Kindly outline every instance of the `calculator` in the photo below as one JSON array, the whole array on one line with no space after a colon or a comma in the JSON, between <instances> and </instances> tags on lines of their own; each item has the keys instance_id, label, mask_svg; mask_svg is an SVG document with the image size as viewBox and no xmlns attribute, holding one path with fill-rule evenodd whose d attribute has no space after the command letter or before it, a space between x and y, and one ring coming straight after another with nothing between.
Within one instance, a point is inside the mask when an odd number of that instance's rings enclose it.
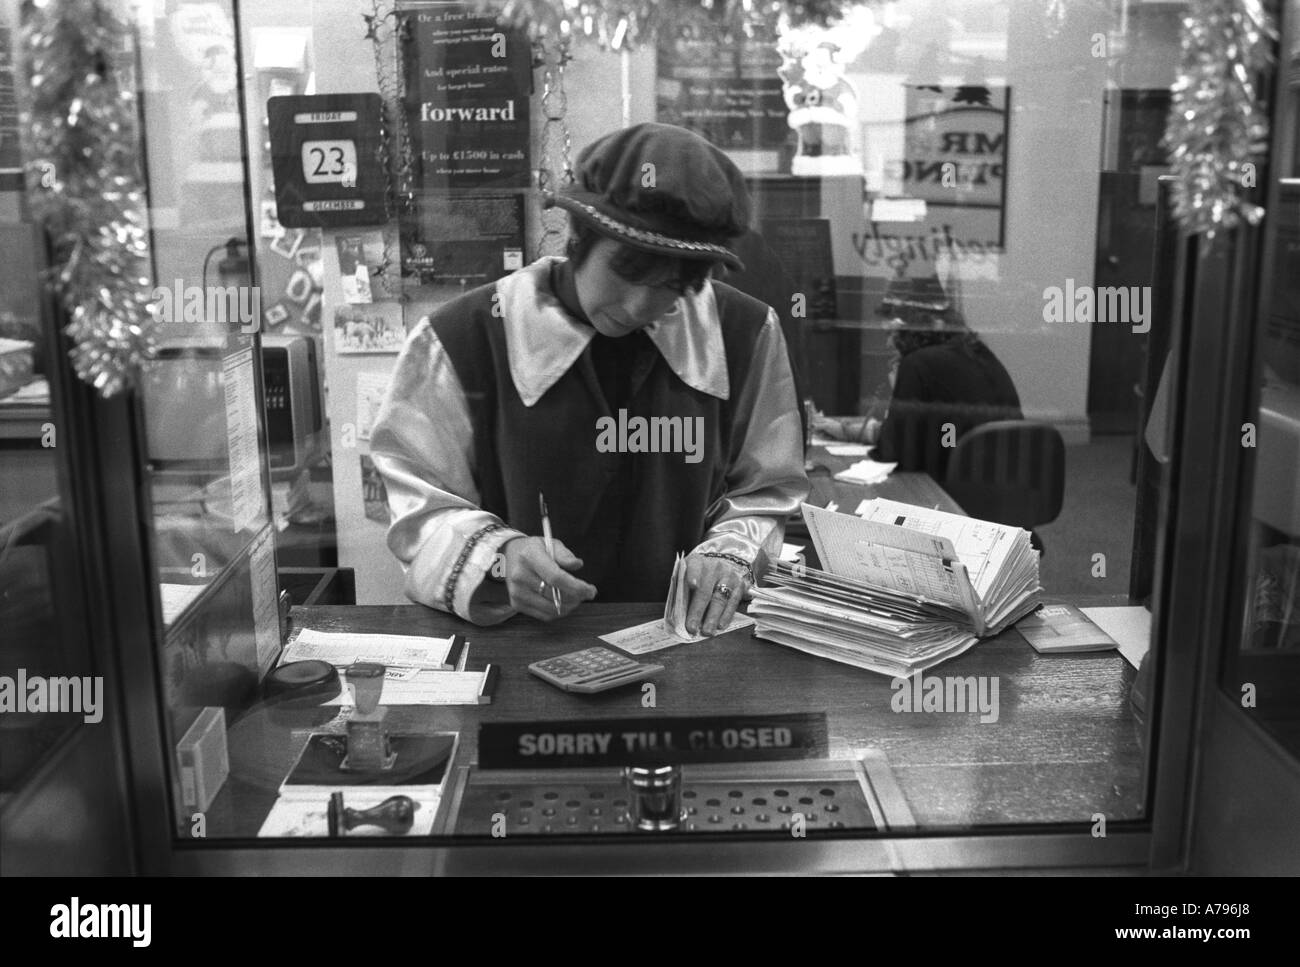
<instances>
[{"instance_id":1,"label":"calculator","mask_svg":"<svg viewBox=\"0 0 1300 967\"><path fill-rule=\"evenodd\" d=\"M664 666L640 662L602 647L593 647L533 663L528 666L533 674L563 690L579 693L597 693L647 678L663 670Z\"/></svg>"}]
</instances>

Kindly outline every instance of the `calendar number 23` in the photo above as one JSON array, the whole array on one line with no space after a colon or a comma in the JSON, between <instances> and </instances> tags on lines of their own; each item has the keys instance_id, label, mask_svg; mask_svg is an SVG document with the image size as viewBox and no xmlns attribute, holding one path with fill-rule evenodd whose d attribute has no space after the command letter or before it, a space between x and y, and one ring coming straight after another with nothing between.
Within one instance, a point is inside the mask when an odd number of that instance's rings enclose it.
<instances>
[{"instance_id":1,"label":"calendar number 23","mask_svg":"<svg viewBox=\"0 0 1300 967\"><path fill-rule=\"evenodd\" d=\"M302 146L302 162L304 177L307 183L311 184L343 182L347 174L356 172L356 154L355 143L351 140L305 141Z\"/></svg>"}]
</instances>

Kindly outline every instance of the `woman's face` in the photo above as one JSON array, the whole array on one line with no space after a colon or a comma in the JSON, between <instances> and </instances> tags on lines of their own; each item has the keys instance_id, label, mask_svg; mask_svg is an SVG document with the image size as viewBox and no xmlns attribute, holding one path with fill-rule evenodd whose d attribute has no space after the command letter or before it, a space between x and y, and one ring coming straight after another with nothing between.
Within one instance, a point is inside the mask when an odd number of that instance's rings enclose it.
<instances>
[{"instance_id":1,"label":"woman's face","mask_svg":"<svg viewBox=\"0 0 1300 967\"><path fill-rule=\"evenodd\" d=\"M675 308L679 297L678 292L666 284L634 284L622 278L611 268L610 261L619 249L619 243L603 236L592 246L583 262L575 269L574 278L579 300L585 313L596 329L604 335L617 338L628 335L649 325Z\"/></svg>"}]
</instances>

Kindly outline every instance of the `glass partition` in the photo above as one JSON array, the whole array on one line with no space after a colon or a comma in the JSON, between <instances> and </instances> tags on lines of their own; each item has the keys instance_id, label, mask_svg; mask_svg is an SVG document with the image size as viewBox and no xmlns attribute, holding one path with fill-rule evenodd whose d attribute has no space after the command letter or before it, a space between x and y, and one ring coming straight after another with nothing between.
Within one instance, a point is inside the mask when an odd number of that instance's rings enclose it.
<instances>
[{"instance_id":1,"label":"glass partition","mask_svg":"<svg viewBox=\"0 0 1300 967\"><path fill-rule=\"evenodd\" d=\"M530 44L522 68L497 71L524 131L517 159L508 136L464 133L443 143L418 127L451 97L448 69L472 92L495 55L465 61L456 43L497 45L492 21L460 5L404 3L367 25L353 0L319 0L307 5L164 4L143 10L139 24L156 275L175 313L144 397L156 555L168 628L162 662L177 786L176 840L196 849L236 839L342 836L622 837L656 825L692 836L768 837L956 833L1034 826L1083 835L1144 820L1151 761L1150 601L1169 451L1163 428L1178 391L1164 375L1172 334L1174 230L1158 178L1167 170L1163 131L1184 5L915 0L848 6L842 25L790 27L763 5L710 14L692 4L631 53L577 41L565 54L502 26L504 44ZM482 627L408 599L414 581L388 547L388 525L400 508L373 456L371 433L408 334L453 299L565 249L564 217L541 206L581 147L625 123L656 120L691 127L725 151L743 172L755 212L738 247L746 269L712 279L764 300L778 315L807 422L808 504L852 516L876 497L1015 529L1022 577L1047 608L911 676L788 646L747 626L712 639L643 651L626 635L608 653L662 667L620 690L557 689L555 659L664 616L659 589L634 603L593 601L555 623L520 616ZM281 224L270 104L275 98L377 93L383 101L384 154L356 161L383 172L389 207L375 223ZM296 608L284 649L275 620L275 557L287 543L276 485L300 486L334 523L340 565L356 570L357 608ZM277 448L268 348L278 339L310 342L318 406L312 455ZM795 517L773 575L791 581L824 567L812 529ZM223 318L188 314L188 292L234 291Z\"/></svg>"},{"instance_id":2,"label":"glass partition","mask_svg":"<svg viewBox=\"0 0 1300 967\"><path fill-rule=\"evenodd\" d=\"M0 3L0 627L4 627L0 652L4 715L0 729L0 809L16 827L28 821L12 804L33 787L36 774L56 759L56 751L104 720L106 695L92 658L92 623L86 615L86 578L79 550L87 534L73 476L74 455L81 446L66 406L72 369L63 356L68 347L54 325L55 309L41 281L47 268L47 241L29 201L19 118L31 108L18 4ZM14 850L15 867L28 859Z\"/></svg>"},{"instance_id":3,"label":"glass partition","mask_svg":"<svg viewBox=\"0 0 1300 967\"><path fill-rule=\"evenodd\" d=\"M203 591L233 565L252 537L269 525L262 457L265 433L259 408L256 335L261 321L260 294L250 270L233 7L229 4L180 4L167 11L143 8L138 25L144 126L159 354L142 388L154 523L154 550L159 569L164 621L171 626Z\"/></svg>"},{"instance_id":4,"label":"glass partition","mask_svg":"<svg viewBox=\"0 0 1300 967\"><path fill-rule=\"evenodd\" d=\"M264 388L269 347L260 336L266 311L252 266L236 7L230 3L144 4L135 9L153 280L151 308L158 338L158 355L146 371L139 396L144 430L147 494L152 508L151 551L156 572L163 632L158 644L171 780L175 790L177 833L190 836L203 778L195 772L194 739L254 699L281 646L281 624L268 468L271 458Z\"/></svg>"}]
</instances>

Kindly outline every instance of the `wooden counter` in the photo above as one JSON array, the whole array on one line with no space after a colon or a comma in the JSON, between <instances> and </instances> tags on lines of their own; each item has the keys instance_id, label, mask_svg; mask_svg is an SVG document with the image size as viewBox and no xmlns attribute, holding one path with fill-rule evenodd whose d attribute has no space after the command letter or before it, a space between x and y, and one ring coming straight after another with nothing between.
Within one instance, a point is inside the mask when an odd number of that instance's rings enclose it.
<instances>
[{"instance_id":1,"label":"wooden counter","mask_svg":"<svg viewBox=\"0 0 1300 967\"><path fill-rule=\"evenodd\" d=\"M923 829L1027 823L1091 823L1098 813L1111 823L1140 816L1142 755L1128 699L1134 671L1116 651L1080 656L1041 656L1013 630L979 643L971 651L926 673L938 676L988 676L998 682L998 721L981 724L978 713L893 712L891 679L753 638L750 629L654 653L666 670L656 677L657 708L643 709L637 685L594 696L575 696L547 685L526 671L530 662L599 643L595 636L643 622L661 613L656 605L592 603L549 625L521 616L493 628L480 628L420 606L306 607L293 610L293 625L329 631L380 632L442 636L460 632L470 641L469 667L496 664L502 674L493 703L485 706L394 707L389 714L394 731L450 730L461 732L460 764L470 763L476 755L478 725L485 721L826 711L833 758L871 748L884 756L916 822ZM255 835L310 727L256 707L230 725L231 777L209 813L209 836ZM1091 599L1082 605L1126 604L1125 600Z\"/></svg>"}]
</instances>

